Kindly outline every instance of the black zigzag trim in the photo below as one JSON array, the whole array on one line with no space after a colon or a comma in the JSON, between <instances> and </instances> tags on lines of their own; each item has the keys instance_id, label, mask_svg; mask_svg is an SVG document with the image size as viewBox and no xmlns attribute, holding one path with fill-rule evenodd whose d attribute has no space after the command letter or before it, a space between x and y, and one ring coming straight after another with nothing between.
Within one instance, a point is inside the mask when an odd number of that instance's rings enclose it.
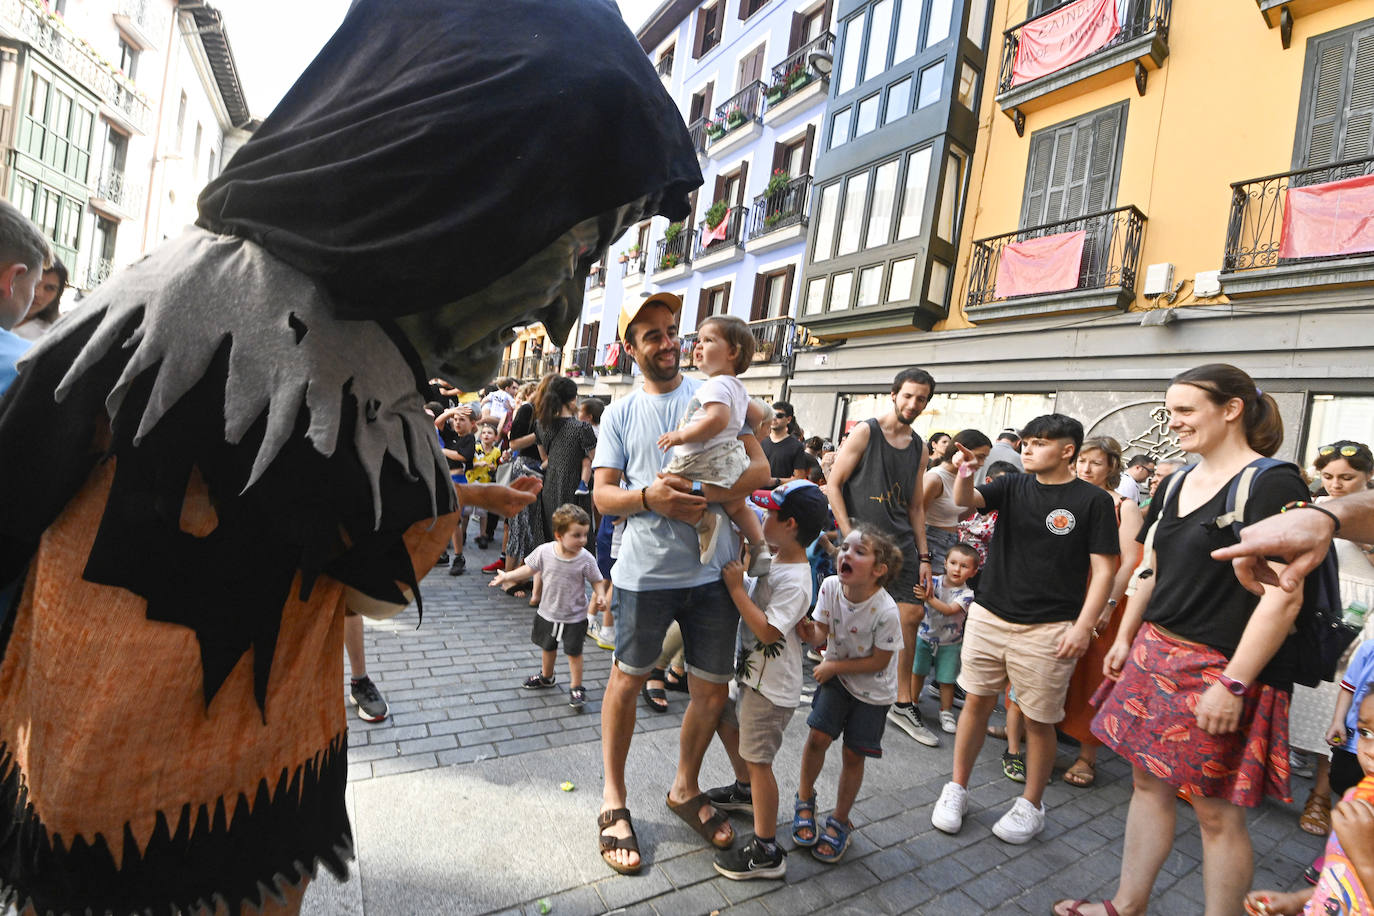
<instances>
[{"instance_id":1,"label":"black zigzag trim","mask_svg":"<svg viewBox=\"0 0 1374 916\"><path fill-rule=\"evenodd\" d=\"M345 732L336 737L326 750L290 773L283 768L274 787L261 779L252 803L241 793L230 812L221 798L212 811L206 805L182 807L173 829L161 810L147 848L140 850L126 822L122 838L122 865L116 866L105 835L72 838L49 834L29 800L25 778L6 743L0 742L0 907L13 902L21 912L31 905L40 916L87 912L168 916L224 902L231 916L238 916L246 903L259 908L268 894L278 896L322 865L340 880L347 880L347 860L352 859L352 837L344 802L347 773L347 744Z\"/></svg>"}]
</instances>

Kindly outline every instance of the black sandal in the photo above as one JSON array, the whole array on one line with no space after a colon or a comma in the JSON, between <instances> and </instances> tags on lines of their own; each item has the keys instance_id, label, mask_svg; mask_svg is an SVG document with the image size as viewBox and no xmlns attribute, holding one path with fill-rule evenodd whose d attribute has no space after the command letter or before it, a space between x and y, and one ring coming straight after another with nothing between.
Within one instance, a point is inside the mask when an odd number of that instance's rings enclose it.
<instances>
[{"instance_id":1,"label":"black sandal","mask_svg":"<svg viewBox=\"0 0 1374 916\"><path fill-rule=\"evenodd\" d=\"M664 688L649 688L649 681L657 680L664 681L664 673L662 669L655 668L651 671L642 688L641 693L651 711L658 713L665 713L669 711L669 706Z\"/></svg>"},{"instance_id":2,"label":"black sandal","mask_svg":"<svg viewBox=\"0 0 1374 916\"><path fill-rule=\"evenodd\" d=\"M689 693L688 681L685 671L679 674L673 668L669 668L664 671L663 682L664 680L666 690L678 692Z\"/></svg>"},{"instance_id":3,"label":"black sandal","mask_svg":"<svg viewBox=\"0 0 1374 916\"><path fill-rule=\"evenodd\" d=\"M523 584L514 584L503 588L503 591L509 596L522 599L528 596L527 586Z\"/></svg>"},{"instance_id":4,"label":"black sandal","mask_svg":"<svg viewBox=\"0 0 1374 916\"><path fill-rule=\"evenodd\" d=\"M604 862L616 872L623 875L636 875L640 873L643 863L642 856L638 864L632 866L621 864L608 856L614 850L622 849L638 853L639 849L629 810L622 807L600 812L597 819L600 852ZM623 820L630 826L630 835L624 838L605 835L604 831L617 822Z\"/></svg>"}]
</instances>

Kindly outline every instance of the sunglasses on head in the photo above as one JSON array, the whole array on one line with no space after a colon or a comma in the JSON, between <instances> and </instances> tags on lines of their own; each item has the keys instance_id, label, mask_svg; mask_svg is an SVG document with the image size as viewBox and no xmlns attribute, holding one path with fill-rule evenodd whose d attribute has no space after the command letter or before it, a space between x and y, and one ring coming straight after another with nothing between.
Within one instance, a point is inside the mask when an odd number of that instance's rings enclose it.
<instances>
[{"instance_id":1,"label":"sunglasses on head","mask_svg":"<svg viewBox=\"0 0 1374 916\"><path fill-rule=\"evenodd\" d=\"M1361 448L1357 445L1344 445L1338 447L1334 445L1326 445L1318 448L1318 454L1324 457L1339 452L1340 455L1346 457L1352 457L1360 453Z\"/></svg>"}]
</instances>

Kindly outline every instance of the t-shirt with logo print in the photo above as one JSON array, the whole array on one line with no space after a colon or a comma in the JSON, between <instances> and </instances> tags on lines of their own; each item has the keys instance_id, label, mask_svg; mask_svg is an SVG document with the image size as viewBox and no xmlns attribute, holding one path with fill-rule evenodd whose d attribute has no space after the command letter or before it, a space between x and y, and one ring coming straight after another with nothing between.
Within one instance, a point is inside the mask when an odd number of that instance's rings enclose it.
<instances>
[{"instance_id":1,"label":"t-shirt with logo print","mask_svg":"<svg viewBox=\"0 0 1374 916\"><path fill-rule=\"evenodd\" d=\"M1006 474L977 488L989 510L998 510L998 519L976 596L977 603L1006 621L1019 624L1035 624L1076 620L1086 595L1092 554L1119 555L1119 538L1112 497L1107 491L1076 478L1064 484L1044 484L1028 474Z\"/></svg>"},{"instance_id":2,"label":"t-shirt with logo print","mask_svg":"<svg viewBox=\"0 0 1374 916\"><path fill-rule=\"evenodd\" d=\"M830 576L823 581L812 617L829 628L825 659L831 661L871 657L875 650L890 651L892 655L887 665L875 672L839 674L840 682L849 693L860 701L875 705L886 705L895 702L897 697L897 656L904 644L897 604L884 589L879 589L866 600L856 603L846 599L838 576Z\"/></svg>"}]
</instances>

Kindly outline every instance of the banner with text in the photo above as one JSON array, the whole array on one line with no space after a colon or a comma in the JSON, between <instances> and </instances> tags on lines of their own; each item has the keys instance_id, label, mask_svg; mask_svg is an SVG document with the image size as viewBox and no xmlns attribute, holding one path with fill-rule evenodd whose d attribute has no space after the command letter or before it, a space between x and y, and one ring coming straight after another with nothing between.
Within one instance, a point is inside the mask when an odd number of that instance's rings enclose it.
<instances>
[{"instance_id":1,"label":"banner with text","mask_svg":"<svg viewBox=\"0 0 1374 916\"><path fill-rule=\"evenodd\" d=\"M1286 192L1279 254L1281 258L1319 257L1374 252L1374 174L1300 188L1288 188Z\"/></svg>"},{"instance_id":2,"label":"banner with text","mask_svg":"<svg viewBox=\"0 0 1374 916\"><path fill-rule=\"evenodd\" d=\"M998 299L1075 289L1078 285L1086 232L1079 230L1010 243L1003 247L999 259L994 297Z\"/></svg>"},{"instance_id":3,"label":"banner with text","mask_svg":"<svg viewBox=\"0 0 1374 916\"><path fill-rule=\"evenodd\" d=\"M1021 26L1012 75L1013 86L1053 73L1088 56L1114 40L1120 32L1120 19L1116 0L1077 0Z\"/></svg>"}]
</instances>

